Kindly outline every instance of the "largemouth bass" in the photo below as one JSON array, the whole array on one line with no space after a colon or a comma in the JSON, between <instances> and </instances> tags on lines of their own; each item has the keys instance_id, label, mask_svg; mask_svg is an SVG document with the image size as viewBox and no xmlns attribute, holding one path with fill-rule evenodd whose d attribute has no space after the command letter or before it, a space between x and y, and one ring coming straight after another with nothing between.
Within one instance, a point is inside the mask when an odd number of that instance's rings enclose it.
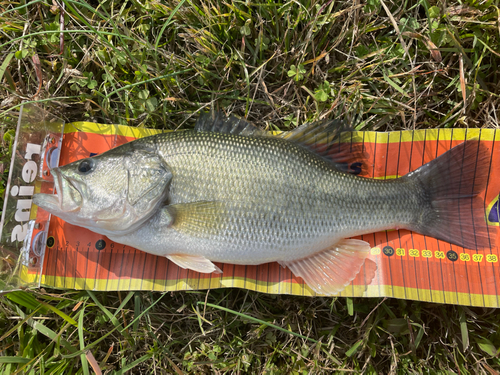
<instances>
[{"instance_id":1,"label":"largemouth bass","mask_svg":"<svg viewBox=\"0 0 500 375\"><path fill-rule=\"evenodd\" d=\"M491 248L494 238L484 220L484 202L476 196L486 187L490 151L478 141L467 141L405 176L392 180L368 179L345 173L339 165L346 152L335 152L340 129L336 121L305 125L280 136L272 136L258 130L246 121L217 115L202 115L194 130L166 133L136 140L94 157L81 160L52 170L57 194L35 194L34 203L68 222L107 236L113 241L168 258L178 266L204 273L221 272L212 262L254 265L275 261L288 268L318 294L332 295L344 289L358 274L370 251L369 243L349 237L395 228L408 229L471 249Z\"/></svg>"}]
</instances>

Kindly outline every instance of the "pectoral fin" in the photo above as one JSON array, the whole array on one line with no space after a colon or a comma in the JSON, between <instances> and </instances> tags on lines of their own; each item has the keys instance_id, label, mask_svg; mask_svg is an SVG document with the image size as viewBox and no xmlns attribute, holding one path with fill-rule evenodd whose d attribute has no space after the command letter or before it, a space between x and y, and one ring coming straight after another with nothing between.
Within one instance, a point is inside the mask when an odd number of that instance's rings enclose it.
<instances>
[{"instance_id":1,"label":"pectoral fin","mask_svg":"<svg viewBox=\"0 0 500 375\"><path fill-rule=\"evenodd\" d=\"M334 295L341 291L356 277L370 252L371 247L367 242L353 239L344 239L338 243L324 250L306 258L287 262L280 262L281 265L289 268L295 276L301 277L309 287L319 294L328 295ZM374 276L375 272L371 272L366 276L371 279L365 281L369 284Z\"/></svg>"},{"instance_id":2,"label":"pectoral fin","mask_svg":"<svg viewBox=\"0 0 500 375\"><path fill-rule=\"evenodd\" d=\"M169 226L180 232L194 236L217 233L220 228L220 225L226 213L222 202L214 201L200 201L188 203L170 205L166 207L172 220Z\"/></svg>"},{"instance_id":3,"label":"pectoral fin","mask_svg":"<svg viewBox=\"0 0 500 375\"><path fill-rule=\"evenodd\" d=\"M202 256L197 256L182 254L175 254L173 255L167 255L167 259L168 259L180 267L184 269L190 269L202 273L213 273L211 272L219 273L223 272L209 260Z\"/></svg>"}]
</instances>

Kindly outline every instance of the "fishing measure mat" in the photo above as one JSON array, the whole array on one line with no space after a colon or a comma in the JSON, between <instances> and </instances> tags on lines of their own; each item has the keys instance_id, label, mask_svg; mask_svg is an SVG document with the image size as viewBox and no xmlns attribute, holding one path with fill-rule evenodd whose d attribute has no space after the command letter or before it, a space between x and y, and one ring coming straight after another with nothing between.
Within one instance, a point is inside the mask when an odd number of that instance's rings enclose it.
<instances>
[{"instance_id":1,"label":"fishing measure mat","mask_svg":"<svg viewBox=\"0 0 500 375\"><path fill-rule=\"evenodd\" d=\"M244 288L266 293L314 296L314 292L288 270L275 263L252 266L217 264L223 274L203 274L180 268L163 257L154 256L114 242L103 236L82 228L70 225L32 205L32 197L35 192L53 192L53 181L48 168L94 155L137 138L155 134L156 130L83 122L64 124L36 107L25 106L20 112L2 218L0 265L0 290L11 290L25 286L99 290L103 291L128 290L176 291L231 287ZM497 244L488 250L473 251L425 236L404 230L391 230L358 237L372 244L371 253L360 273L339 296L390 297L433 302L477 306L500 307L500 256ZM358 132L364 152L364 158L349 165L349 170L364 177L387 179L402 176L435 158L467 139L478 138L490 149L491 161L487 189L481 194L485 201L485 216L492 231L497 231L500 219L499 203L500 173L492 173L500 170L500 131L489 129L430 129L426 130L387 132ZM373 272L376 266L375 276L368 285L366 275ZM366 215L377 214L367 210Z\"/></svg>"}]
</instances>

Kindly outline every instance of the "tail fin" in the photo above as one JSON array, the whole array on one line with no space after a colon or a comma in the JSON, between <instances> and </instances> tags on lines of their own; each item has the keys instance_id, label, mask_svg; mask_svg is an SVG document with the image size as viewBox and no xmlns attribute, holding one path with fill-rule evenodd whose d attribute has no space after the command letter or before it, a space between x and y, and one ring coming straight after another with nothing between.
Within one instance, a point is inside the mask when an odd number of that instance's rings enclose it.
<instances>
[{"instance_id":1,"label":"tail fin","mask_svg":"<svg viewBox=\"0 0 500 375\"><path fill-rule=\"evenodd\" d=\"M429 163L403 177L409 179L415 179L424 190L422 199L424 208L417 223L409 229L470 249L490 248L495 244L496 228L488 227L485 217L485 208L484 201L477 195L485 189L488 179L491 155L488 149L477 140L469 140L455 147Z\"/></svg>"}]
</instances>

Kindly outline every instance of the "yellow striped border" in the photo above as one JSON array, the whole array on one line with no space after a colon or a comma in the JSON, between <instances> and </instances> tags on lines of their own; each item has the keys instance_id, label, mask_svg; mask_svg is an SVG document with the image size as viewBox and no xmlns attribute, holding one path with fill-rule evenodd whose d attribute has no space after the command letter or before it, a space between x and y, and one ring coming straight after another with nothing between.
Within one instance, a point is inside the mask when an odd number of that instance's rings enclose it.
<instances>
[{"instance_id":1,"label":"yellow striped border","mask_svg":"<svg viewBox=\"0 0 500 375\"><path fill-rule=\"evenodd\" d=\"M140 138L164 132L162 130L145 128L137 127L133 127L122 125L110 125L100 124L88 122L74 122L72 123L65 124L64 129L64 134L79 132L83 132L92 133L103 135L117 135L136 138Z\"/></svg>"},{"instance_id":2,"label":"yellow striped border","mask_svg":"<svg viewBox=\"0 0 500 375\"><path fill-rule=\"evenodd\" d=\"M461 141L478 137L481 133L481 140L488 141L500 141L500 132L496 132L495 129L463 129L426 129L387 132L363 131L354 132L352 136L362 138L365 143L376 143L380 144L391 143L439 140L440 141ZM88 122L73 122L65 125L64 130L65 134L76 132L87 132L105 135L120 135L128 137L139 138L170 131L170 130L165 131L156 129L133 127L122 125L107 125ZM273 132L273 134L278 134L281 132Z\"/></svg>"},{"instance_id":3,"label":"yellow striped border","mask_svg":"<svg viewBox=\"0 0 500 375\"><path fill-rule=\"evenodd\" d=\"M135 278L131 279L115 279L111 280L99 279L68 278L64 277L43 275L41 281L42 285L60 289L69 289L103 291L130 290L143 290L164 292L171 291L202 290L221 288L241 288L269 294L286 294L304 296L322 296L312 292L309 288L295 282L270 285L265 282L261 282L250 279L225 277L219 278L209 278L205 279L191 278L179 280L156 280ZM453 304L496 308L500 307L498 296L494 295L473 294L434 290L412 288L387 285L370 285L366 287L361 285L349 285L346 289L337 295L337 297L384 297L415 300L427 302ZM36 277L30 277L32 282L36 282Z\"/></svg>"}]
</instances>

